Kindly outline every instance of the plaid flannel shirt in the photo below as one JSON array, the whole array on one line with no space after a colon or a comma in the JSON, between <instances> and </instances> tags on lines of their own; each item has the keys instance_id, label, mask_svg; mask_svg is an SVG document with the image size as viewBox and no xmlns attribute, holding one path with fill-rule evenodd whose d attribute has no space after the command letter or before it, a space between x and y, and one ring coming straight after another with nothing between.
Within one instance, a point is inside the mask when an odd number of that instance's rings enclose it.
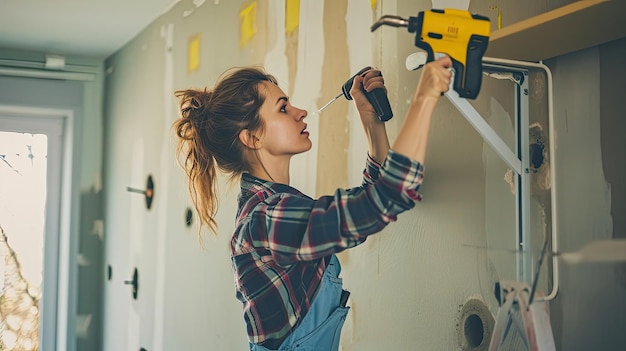
<instances>
[{"instance_id":1,"label":"plaid flannel shirt","mask_svg":"<svg viewBox=\"0 0 626 351\"><path fill-rule=\"evenodd\" d=\"M243 304L244 315L250 342L257 344L284 339L306 314L319 287L327 262L324 258L363 243L369 235L379 232L389 223L396 220L398 214L412 208L421 198L417 191L422 181L423 173L422 165L402 155L390 150L382 166L368 156L362 185L351 189L339 189L331 196L323 196L316 200L287 185L262 180L245 173L242 177L236 226L231 243L233 269L235 274L236 296Z\"/></svg>"}]
</instances>

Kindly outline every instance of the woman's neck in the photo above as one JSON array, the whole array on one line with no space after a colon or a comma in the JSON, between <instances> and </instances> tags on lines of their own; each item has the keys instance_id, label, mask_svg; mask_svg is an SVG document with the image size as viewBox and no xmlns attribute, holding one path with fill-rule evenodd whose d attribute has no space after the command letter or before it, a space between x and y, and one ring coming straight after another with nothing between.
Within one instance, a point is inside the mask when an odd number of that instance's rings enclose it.
<instances>
[{"instance_id":1,"label":"woman's neck","mask_svg":"<svg viewBox=\"0 0 626 351\"><path fill-rule=\"evenodd\" d=\"M289 173L290 158L280 160L270 160L272 161L265 159L264 161L260 160L252 165L252 170L251 168L250 174L260 179L273 182L278 183L289 185L290 180Z\"/></svg>"}]
</instances>

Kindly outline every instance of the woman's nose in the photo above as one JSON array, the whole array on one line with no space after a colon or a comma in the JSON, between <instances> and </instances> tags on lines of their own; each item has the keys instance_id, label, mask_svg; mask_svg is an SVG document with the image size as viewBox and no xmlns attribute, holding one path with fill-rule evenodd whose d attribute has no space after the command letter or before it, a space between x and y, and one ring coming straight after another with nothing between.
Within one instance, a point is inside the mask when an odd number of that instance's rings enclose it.
<instances>
[{"instance_id":1,"label":"woman's nose","mask_svg":"<svg viewBox=\"0 0 626 351\"><path fill-rule=\"evenodd\" d=\"M309 115L308 114L307 110L302 109L298 108L297 108L298 113L297 116L298 120L300 120L305 118Z\"/></svg>"}]
</instances>

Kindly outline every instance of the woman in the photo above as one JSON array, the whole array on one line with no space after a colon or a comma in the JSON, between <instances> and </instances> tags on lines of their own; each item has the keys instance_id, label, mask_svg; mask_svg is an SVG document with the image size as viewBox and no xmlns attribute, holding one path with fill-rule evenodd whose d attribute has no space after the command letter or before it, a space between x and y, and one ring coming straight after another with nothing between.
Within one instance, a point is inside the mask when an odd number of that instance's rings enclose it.
<instances>
[{"instance_id":1,"label":"woman","mask_svg":"<svg viewBox=\"0 0 626 351\"><path fill-rule=\"evenodd\" d=\"M217 210L216 175L218 168L241 182L235 233L232 238L231 247L237 298L242 302L251 350L337 350L342 326L349 308L345 306L348 293L341 287L340 266L335 254L364 242L369 235L379 232L400 213L412 208L417 201L432 113L442 93L449 89L451 61L447 56L424 66L421 77L399 134L390 149L385 128L363 92L385 87L381 72L373 69L355 77L351 92L369 143L363 185L350 189L337 189L335 194L314 199L289 186L289 167L292 156L309 150L312 145L305 121L308 112L292 105L273 77L258 69L246 68L235 70L221 79L212 90L185 90L175 92L180 101L181 118L174 125L179 139L178 154L183 156L183 164L189 178L190 192L202 224L217 232L215 216Z\"/></svg>"}]
</instances>

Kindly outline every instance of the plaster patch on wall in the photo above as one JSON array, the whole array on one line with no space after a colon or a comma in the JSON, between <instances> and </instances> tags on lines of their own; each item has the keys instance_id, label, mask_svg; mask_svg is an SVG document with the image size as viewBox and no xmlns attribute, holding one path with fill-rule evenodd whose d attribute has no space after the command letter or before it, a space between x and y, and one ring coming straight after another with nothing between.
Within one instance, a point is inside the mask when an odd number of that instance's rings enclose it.
<instances>
[{"instance_id":1,"label":"plaster patch on wall","mask_svg":"<svg viewBox=\"0 0 626 351\"><path fill-rule=\"evenodd\" d=\"M291 88L289 85L289 63L286 54L287 41L284 34L285 12L285 0L269 1L267 5L266 17L267 16L268 45L264 63L265 68L278 79L279 84L283 91L289 92Z\"/></svg>"},{"instance_id":2,"label":"plaster patch on wall","mask_svg":"<svg viewBox=\"0 0 626 351\"><path fill-rule=\"evenodd\" d=\"M252 54L251 61L253 65L263 65L265 61L266 53L274 42L274 39L270 37L270 34L268 22L268 4L267 0L257 1L256 10L256 21L257 31L255 35L247 46Z\"/></svg>"},{"instance_id":3,"label":"plaster patch on wall","mask_svg":"<svg viewBox=\"0 0 626 351\"><path fill-rule=\"evenodd\" d=\"M550 159L549 146L546 141L547 140L543 127L540 123L536 122L529 125L530 143L530 178L531 182L530 187L530 191L531 195L542 195L550 190ZM513 170L508 169L504 176L505 181L510 185L511 194L516 194L516 175Z\"/></svg>"},{"instance_id":4,"label":"plaster patch on wall","mask_svg":"<svg viewBox=\"0 0 626 351\"><path fill-rule=\"evenodd\" d=\"M347 164L348 158L345 150L349 144L349 137L345 131L349 124L347 119L348 111L346 102L330 105L320 116L320 128L317 175L316 196L333 193L337 187L347 187ZM350 78L350 72L347 59L349 55L346 28L347 1L324 0L324 25L323 29L324 45L324 54L322 70L322 94L317 105L321 106L337 95L346 79Z\"/></svg>"},{"instance_id":5,"label":"plaster patch on wall","mask_svg":"<svg viewBox=\"0 0 626 351\"><path fill-rule=\"evenodd\" d=\"M319 126L320 116L314 112L318 109L315 104L320 94L322 79L321 74L325 49L323 36L317 34L323 32L323 11L324 3L320 1L307 1L300 4L300 24L297 32L298 44L295 48L297 50L296 63L292 65L297 68L294 73L293 90L291 98L293 103L297 106L308 110L308 116L305 120L313 145L310 151L293 157L290 177L292 185L310 196L314 196L317 173L317 154L320 140ZM292 73L290 69L290 80Z\"/></svg>"},{"instance_id":6,"label":"plaster patch on wall","mask_svg":"<svg viewBox=\"0 0 626 351\"><path fill-rule=\"evenodd\" d=\"M366 2L358 0L349 0L346 18L346 38L348 45L350 54L348 58L350 69L348 76L342 78L345 80L366 66L379 67L377 63L380 59L378 52L374 50L372 40L363 40L364 36L370 33L370 27L371 23L362 19L367 18L376 18L375 10L368 6ZM365 163L365 155L364 153L368 146L366 137L361 126L360 118L353 102L346 102L343 98L341 102L348 105L348 115L349 123L345 125L346 129L346 133L349 137L349 150L345 150L348 156L348 182L349 186L354 186L360 184L362 180L362 173ZM339 86L335 90L339 93ZM387 72L382 72L386 76ZM391 123L387 123L388 128ZM386 84L390 84L387 80Z\"/></svg>"}]
</instances>

